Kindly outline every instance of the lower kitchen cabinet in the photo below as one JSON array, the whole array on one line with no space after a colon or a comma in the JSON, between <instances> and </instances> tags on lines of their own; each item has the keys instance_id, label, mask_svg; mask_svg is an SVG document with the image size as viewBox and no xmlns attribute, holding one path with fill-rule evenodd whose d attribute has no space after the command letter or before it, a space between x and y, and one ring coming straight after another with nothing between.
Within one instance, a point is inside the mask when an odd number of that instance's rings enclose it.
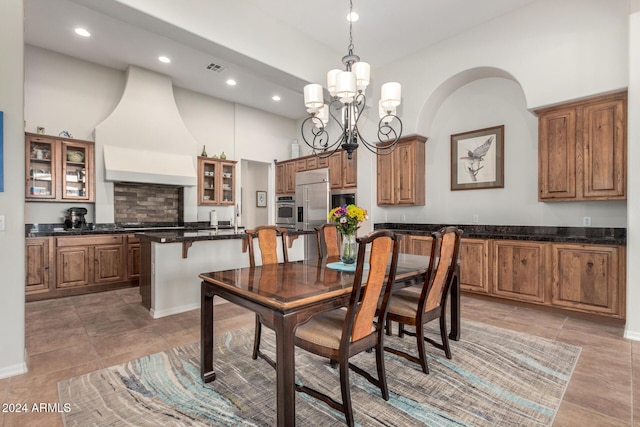
<instances>
[{"instance_id":1,"label":"lower kitchen cabinet","mask_svg":"<svg viewBox=\"0 0 640 427\"><path fill-rule=\"evenodd\" d=\"M489 269L488 265L489 255L489 241L485 239L462 238L461 240L460 257L460 286L462 290L485 294L489 294Z\"/></svg>"},{"instance_id":2,"label":"lower kitchen cabinet","mask_svg":"<svg viewBox=\"0 0 640 427\"><path fill-rule=\"evenodd\" d=\"M543 303L545 302L545 281L547 277L545 265L547 243L501 240L494 240L492 244L492 271L493 275L492 286L492 294L497 296L521 301Z\"/></svg>"},{"instance_id":3,"label":"lower kitchen cabinet","mask_svg":"<svg viewBox=\"0 0 640 427\"><path fill-rule=\"evenodd\" d=\"M137 275L139 275L139 260L135 261L134 256L139 253L135 249L136 242L132 242L132 246L128 247L129 240L123 235L85 235L80 236L33 238L27 238L26 265L26 300L30 301L96 292L138 285Z\"/></svg>"},{"instance_id":4,"label":"lower kitchen cabinet","mask_svg":"<svg viewBox=\"0 0 640 427\"><path fill-rule=\"evenodd\" d=\"M621 318L625 318L625 248L612 246L564 244L552 244L552 305L569 309Z\"/></svg>"},{"instance_id":5,"label":"lower kitchen cabinet","mask_svg":"<svg viewBox=\"0 0 640 427\"><path fill-rule=\"evenodd\" d=\"M25 268L26 274L26 291L27 295L40 294L45 294L50 292L50 287L52 283L51 276L51 266L53 266L53 242L51 238L26 238Z\"/></svg>"},{"instance_id":6,"label":"lower kitchen cabinet","mask_svg":"<svg viewBox=\"0 0 640 427\"><path fill-rule=\"evenodd\" d=\"M469 238L463 238L461 242L460 263L460 287L465 293L483 295L533 306L542 306L565 313L570 312L584 316L608 318L616 322L625 319L626 289L626 247L613 245L586 245L574 243L561 243L534 241ZM431 245L430 236L404 234L400 246L400 252L421 255L429 255Z\"/></svg>"}]
</instances>

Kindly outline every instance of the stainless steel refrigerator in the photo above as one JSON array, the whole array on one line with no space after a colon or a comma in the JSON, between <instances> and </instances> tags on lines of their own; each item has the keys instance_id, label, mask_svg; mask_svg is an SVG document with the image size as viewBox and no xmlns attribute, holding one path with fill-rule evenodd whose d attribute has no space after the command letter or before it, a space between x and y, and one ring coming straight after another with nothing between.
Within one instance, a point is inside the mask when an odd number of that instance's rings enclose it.
<instances>
[{"instance_id":1,"label":"stainless steel refrigerator","mask_svg":"<svg viewBox=\"0 0 640 427\"><path fill-rule=\"evenodd\" d=\"M296 190L295 194L296 226L297 230L314 230L314 228L327 222L327 218L330 206L329 170L325 168L296 173ZM305 259L317 257L317 243L314 236L305 236Z\"/></svg>"}]
</instances>

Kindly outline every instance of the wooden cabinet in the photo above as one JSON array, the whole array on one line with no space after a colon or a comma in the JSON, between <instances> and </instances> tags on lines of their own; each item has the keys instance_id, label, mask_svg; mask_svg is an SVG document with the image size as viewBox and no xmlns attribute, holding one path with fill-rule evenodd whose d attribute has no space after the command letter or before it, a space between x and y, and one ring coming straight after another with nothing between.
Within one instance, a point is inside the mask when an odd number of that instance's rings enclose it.
<instances>
[{"instance_id":1,"label":"wooden cabinet","mask_svg":"<svg viewBox=\"0 0 640 427\"><path fill-rule=\"evenodd\" d=\"M91 202L95 201L94 164L94 143L92 142L27 133L25 137L26 161L26 200L31 201L41 200L57 202Z\"/></svg>"},{"instance_id":2,"label":"wooden cabinet","mask_svg":"<svg viewBox=\"0 0 640 427\"><path fill-rule=\"evenodd\" d=\"M348 160L346 151L340 150L329 157L321 158L314 155L299 158L275 163L275 173L276 195L295 194L295 176L297 172L300 172L322 168L329 168L329 180L331 189L357 188L357 152L353 152L352 159Z\"/></svg>"},{"instance_id":3,"label":"wooden cabinet","mask_svg":"<svg viewBox=\"0 0 640 427\"><path fill-rule=\"evenodd\" d=\"M393 205L416 206L425 204L425 146L426 138L414 135L400 139L396 147L388 149L380 149L377 158L377 202L378 206Z\"/></svg>"},{"instance_id":4,"label":"wooden cabinet","mask_svg":"<svg viewBox=\"0 0 640 427\"><path fill-rule=\"evenodd\" d=\"M31 301L110 290L138 285L140 269L140 243L135 237L118 234L31 238L26 238L26 300Z\"/></svg>"},{"instance_id":5,"label":"wooden cabinet","mask_svg":"<svg viewBox=\"0 0 640 427\"><path fill-rule=\"evenodd\" d=\"M52 274L51 268L53 265L53 252L52 239L46 237L44 238L26 238L25 266L26 276L26 291L27 295L41 293L49 293L53 281L51 276Z\"/></svg>"},{"instance_id":6,"label":"wooden cabinet","mask_svg":"<svg viewBox=\"0 0 640 427\"><path fill-rule=\"evenodd\" d=\"M460 282L462 291L547 307L619 319L625 319L626 270L625 246L601 245L586 245L571 243L564 243L462 238L460 258Z\"/></svg>"},{"instance_id":7,"label":"wooden cabinet","mask_svg":"<svg viewBox=\"0 0 640 427\"><path fill-rule=\"evenodd\" d=\"M566 244L555 243L551 245L552 251L552 272L551 277L552 305L578 311L607 315L620 318L625 318L625 247L592 245Z\"/></svg>"},{"instance_id":8,"label":"wooden cabinet","mask_svg":"<svg viewBox=\"0 0 640 427\"><path fill-rule=\"evenodd\" d=\"M400 244L400 252L403 253L418 255L430 256L431 252L431 247L433 242L433 238L428 235L403 235Z\"/></svg>"},{"instance_id":9,"label":"wooden cabinet","mask_svg":"<svg viewBox=\"0 0 640 427\"><path fill-rule=\"evenodd\" d=\"M222 160L198 156L198 205L235 205L235 192L236 174L235 161Z\"/></svg>"},{"instance_id":10,"label":"wooden cabinet","mask_svg":"<svg viewBox=\"0 0 640 427\"><path fill-rule=\"evenodd\" d=\"M487 295L490 291L489 286L489 268L488 264L489 258L489 241L485 239L461 238L460 259L460 286L462 290L471 291Z\"/></svg>"},{"instance_id":11,"label":"wooden cabinet","mask_svg":"<svg viewBox=\"0 0 640 427\"><path fill-rule=\"evenodd\" d=\"M126 267L127 275L127 279L131 280L134 279L139 279L140 273L140 241L136 237L132 235L128 235L126 238L126 243L127 263Z\"/></svg>"},{"instance_id":12,"label":"wooden cabinet","mask_svg":"<svg viewBox=\"0 0 640 427\"><path fill-rule=\"evenodd\" d=\"M626 200L626 124L627 92L596 97L583 101L570 103L536 111L539 122L539 201Z\"/></svg>"},{"instance_id":13,"label":"wooden cabinet","mask_svg":"<svg viewBox=\"0 0 640 427\"><path fill-rule=\"evenodd\" d=\"M84 286L98 284L121 282L125 280L124 236L120 235L110 235L106 236L86 236L62 237L56 238L56 253L57 281L56 286L60 288Z\"/></svg>"},{"instance_id":14,"label":"wooden cabinet","mask_svg":"<svg viewBox=\"0 0 640 427\"><path fill-rule=\"evenodd\" d=\"M492 287L492 294L500 297L530 302L545 303L546 257L545 255L547 244L538 242L513 241L505 240L494 240L492 246L492 261L491 270L493 274Z\"/></svg>"}]
</instances>

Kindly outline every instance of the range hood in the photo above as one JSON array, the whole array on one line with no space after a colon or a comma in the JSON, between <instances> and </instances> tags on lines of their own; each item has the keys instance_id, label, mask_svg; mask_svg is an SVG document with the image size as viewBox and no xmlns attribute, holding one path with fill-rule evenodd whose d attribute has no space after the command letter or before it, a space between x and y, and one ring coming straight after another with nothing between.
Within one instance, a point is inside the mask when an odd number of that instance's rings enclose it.
<instances>
[{"instance_id":1,"label":"range hood","mask_svg":"<svg viewBox=\"0 0 640 427\"><path fill-rule=\"evenodd\" d=\"M104 170L105 181L159 184L182 186L197 186L195 167L197 143L185 125L176 106L171 77L133 66L129 66L123 95L115 109L95 130L96 146L103 146Z\"/></svg>"}]
</instances>

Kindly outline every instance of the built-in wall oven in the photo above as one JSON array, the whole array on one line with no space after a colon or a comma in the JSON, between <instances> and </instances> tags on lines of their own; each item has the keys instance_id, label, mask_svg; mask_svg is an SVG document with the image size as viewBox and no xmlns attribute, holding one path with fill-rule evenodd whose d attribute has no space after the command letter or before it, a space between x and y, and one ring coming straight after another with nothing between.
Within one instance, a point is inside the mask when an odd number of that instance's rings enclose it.
<instances>
[{"instance_id":1,"label":"built-in wall oven","mask_svg":"<svg viewBox=\"0 0 640 427\"><path fill-rule=\"evenodd\" d=\"M351 190L332 190L330 196L331 208L334 208L340 206L352 204L356 205L356 195L355 188Z\"/></svg>"},{"instance_id":2,"label":"built-in wall oven","mask_svg":"<svg viewBox=\"0 0 640 427\"><path fill-rule=\"evenodd\" d=\"M293 196L281 196L277 197L276 204L276 225L280 227L290 228L294 229L296 225L295 206L295 201Z\"/></svg>"}]
</instances>

